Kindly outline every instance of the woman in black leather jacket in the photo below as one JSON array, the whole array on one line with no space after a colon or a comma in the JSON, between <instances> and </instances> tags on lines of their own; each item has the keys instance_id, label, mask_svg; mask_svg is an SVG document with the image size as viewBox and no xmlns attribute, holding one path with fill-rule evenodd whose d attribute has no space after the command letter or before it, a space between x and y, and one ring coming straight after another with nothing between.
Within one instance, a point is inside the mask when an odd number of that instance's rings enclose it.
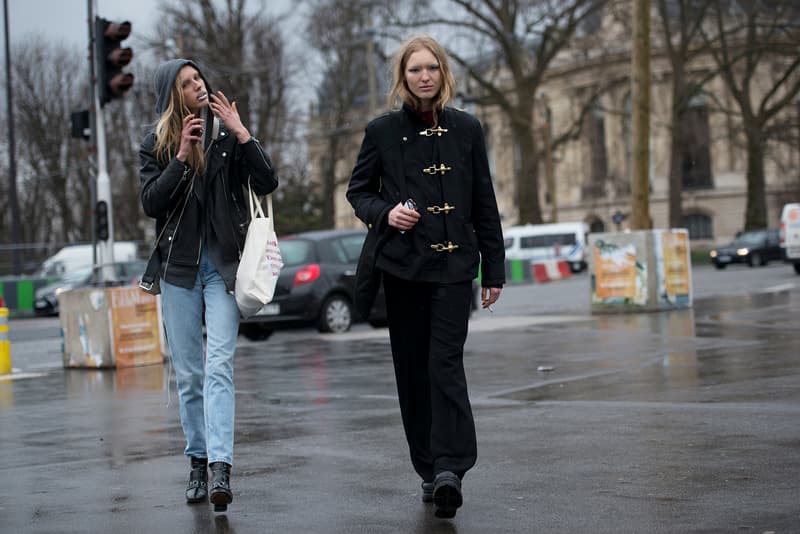
<instances>
[{"instance_id":1,"label":"woman in black leather jacket","mask_svg":"<svg viewBox=\"0 0 800 534\"><path fill-rule=\"evenodd\" d=\"M239 312L233 295L236 273L249 219L243 188L249 184L255 193L261 195L272 192L278 184L271 162L259 143L242 123L235 102L230 102L221 91L214 94L196 64L187 59L175 59L160 64L155 73L156 111L159 117L154 129L145 136L140 149L141 202L146 215L156 219L157 251L161 264L159 271L163 313L168 342L175 366L182 427L186 438L185 455L190 457L191 470L185 498L190 503L205 502L208 497L218 510L225 510L234 497L230 488L230 471L233 461L234 401L233 362L239 323ZM211 490L207 490L207 465L212 471ZM203 346L203 312L205 316L207 343Z\"/></svg>"},{"instance_id":2,"label":"woman in black leather jacket","mask_svg":"<svg viewBox=\"0 0 800 534\"><path fill-rule=\"evenodd\" d=\"M391 343L402 417L413 466L422 479L423 502L434 501L438 517L453 517L462 503L461 480L477 459L476 438L463 364L463 352L472 300L472 284L480 264L483 308L487 308L497 300L505 280L503 236L480 122L467 113L445 106L454 94L454 82L445 51L434 39L423 35L406 42L396 56L390 106L400 99L403 108L374 119L368 126L346 195L358 217L370 227L359 264L357 306L362 312L369 309L377 275L383 278Z\"/></svg>"}]
</instances>

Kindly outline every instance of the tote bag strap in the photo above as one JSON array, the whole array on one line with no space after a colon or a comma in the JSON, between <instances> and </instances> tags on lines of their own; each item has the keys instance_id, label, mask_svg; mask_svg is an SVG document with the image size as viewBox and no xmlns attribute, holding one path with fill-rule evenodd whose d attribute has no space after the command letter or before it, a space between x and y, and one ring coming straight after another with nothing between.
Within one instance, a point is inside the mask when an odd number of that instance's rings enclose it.
<instances>
[{"instance_id":1,"label":"tote bag strap","mask_svg":"<svg viewBox=\"0 0 800 534\"><path fill-rule=\"evenodd\" d=\"M252 190L250 182L248 179L248 192L251 220L258 218L264 218L265 214L257 196ZM267 211L266 216L268 219L270 228L274 228L273 210L272 203L272 194L266 195L267 205Z\"/></svg>"}]
</instances>

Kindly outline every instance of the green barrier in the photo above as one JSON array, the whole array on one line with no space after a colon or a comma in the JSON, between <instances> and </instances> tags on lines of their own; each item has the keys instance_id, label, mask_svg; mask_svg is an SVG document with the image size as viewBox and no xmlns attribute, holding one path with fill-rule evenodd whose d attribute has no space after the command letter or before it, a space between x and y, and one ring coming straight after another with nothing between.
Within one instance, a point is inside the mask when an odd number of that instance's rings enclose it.
<instances>
[{"instance_id":1,"label":"green barrier","mask_svg":"<svg viewBox=\"0 0 800 534\"><path fill-rule=\"evenodd\" d=\"M46 278L1 277L0 278L0 296L2 296L9 311L9 316L13 318L31 316L35 315L34 303L36 290L54 281Z\"/></svg>"},{"instance_id":2,"label":"green barrier","mask_svg":"<svg viewBox=\"0 0 800 534\"><path fill-rule=\"evenodd\" d=\"M505 260L506 277L508 283L532 283L533 279L531 273L530 260L510 259Z\"/></svg>"}]
</instances>

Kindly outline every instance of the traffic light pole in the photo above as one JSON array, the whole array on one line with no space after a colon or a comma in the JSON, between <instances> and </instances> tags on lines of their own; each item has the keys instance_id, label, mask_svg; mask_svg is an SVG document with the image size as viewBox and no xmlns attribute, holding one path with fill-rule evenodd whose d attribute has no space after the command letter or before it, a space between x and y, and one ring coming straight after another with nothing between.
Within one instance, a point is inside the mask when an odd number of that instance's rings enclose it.
<instances>
[{"instance_id":1,"label":"traffic light pole","mask_svg":"<svg viewBox=\"0 0 800 534\"><path fill-rule=\"evenodd\" d=\"M99 84L104 82L96 74L98 70L96 66L98 60L103 62L104 58L98 58L94 52L96 40L104 37L97 34L94 16L97 0L87 0L89 13L88 22L91 39L90 48L91 95L92 99L93 129L93 139L96 151L96 164L95 201L92 206L94 212L99 203L104 200L107 207L108 229L108 239L97 240L97 228L93 218L93 238L95 242L95 265L102 265L102 279L109 280L114 277L113 268L110 264L114 262L113 246L114 242L113 217L113 209L110 180L107 169L107 152L103 108L100 101L100 89Z\"/></svg>"},{"instance_id":2,"label":"traffic light pole","mask_svg":"<svg viewBox=\"0 0 800 534\"><path fill-rule=\"evenodd\" d=\"M113 209L110 179L107 170L107 156L103 109L100 105L99 95L96 90L94 100L96 122L97 174L96 184L97 190L97 201L95 205L95 210L100 202L105 201L107 206L108 230L108 237L104 240L98 240L98 264L105 265L114 262L113 251L114 236L113 217ZM106 268L103 269L104 277L110 279L114 277L112 268L109 266L110 273L106 273Z\"/></svg>"}]
</instances>

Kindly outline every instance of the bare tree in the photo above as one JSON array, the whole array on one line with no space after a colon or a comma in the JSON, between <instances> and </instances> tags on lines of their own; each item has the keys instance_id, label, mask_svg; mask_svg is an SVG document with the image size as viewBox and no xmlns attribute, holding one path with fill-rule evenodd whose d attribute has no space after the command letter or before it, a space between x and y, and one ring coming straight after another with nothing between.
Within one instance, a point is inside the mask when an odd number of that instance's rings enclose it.
<instances>
[{"instance_id":1,"label":"bare tree","mask_svg":"<svg viewBox=\"0 0 800 534\"><path fill-rule=\"evenodd\" d=\"M227 0L221 8L212 0L162 0L160 8L163 14L156 36L149 43L161 58L184 57L195 60L216 85L211 88L221 90L236 102L246 124L268 149L275 161L281 161L281 148L293 141L293 134L287 92L289 73L283 39L279 31L281 21L267 16L262 10L248 13L246 0Z\"/></svg>"},{"instance_id":2,"label":"bare tree","mask_svg":"<svg viewBox=\"0 0 800 534\"><path fill-rule=\"evenodd\" d=\"M377 73L383 70L385 59L379 52L371 25L377 2L370 0L311 0L311 12L307 25L308 40L318 52L323 66L323 78L317 92L318 100L315 114L311 118L314 130L309 135L322 140L325 146L320 164L321 185L318 197L321 210L321 224L326 227L334 227L334 198L337 187L349 180L349 173L337 175L338 164L349 152L346 147L356 131L362 129L366 121L376 112L378 87L384 88Z\"/></svg>"},{"instance_id":3,"label":"bare tree","mask_svg":"<svg viewBox=\"0 0 800 534\"><path fill-rule=\"evenodd\" d=\"M91 180L84 148L80 141L70 138L69 113L78 109L87 86L74 73L84 70L79 51L65 48L56 43L47 43L42 38L34 37L12 50L14 61L15 120L19 134L18 148L21 210L24 215L23 226L23 241L29 243L39 242L62 243L90 240L91 200Z\"/></svg>"},{"instance_id":4,"label":"bare tree","mask_svg":"<svg viewBox=\"0 0 800 534\"><path fill-rule=\"evenodd\" d=\"M715 0L713 4L713 22L705 33L706 40L711 46L711 52L719 68L721 77L731 94L741 119L747 154L747 204L744 223L745 230L767 227L767 214L764 165L768 147L769 136L783 113L796 113L797 99L800 92L800 31L800 8L795 0Z\"/></svg>"},{"instance_id":5,"label":"bare tree","mask_svg":"<svg viewBox=\"0 0 800 534\"><path fill-rule=\"evenodd\" d=\"M406 10L399 10L393 5L387 10L394 27L419 29L426 26L443 28L453 35L448 46L451 56L469 77L471 89L468 96L479 104L498 107L509 122L520 163L516 178L519 223L542 223L542 212L539 199L539 173L535 107L539 89L556 55L569 45L582 23L597 13L606 2L602 0L447 0L434 4L417 0ZM484 54L474 55L474 50L484 50ZM587 102L594 100L594 94L586 98Z\"/></svg>"},{"instance_id":6,"label":"bare tree","mask_svg":"<svg viewBox=\"0 0 800 534\"><path fill-rule=\"evenodd\" d=\"M672 96L670 129L671 133L670 145L669 198L669 227L676 228L682 226L682 210L681 195L683 188L684 156L689 138L686 125L691 100L699 96L704 84L717 73L699 72L692 69L693 60L699 56L708 52L707 47L703 46L701 31L712 0L656 0L656 6L659 14L662 45L671 67L671 90Z\"/></svg>"}]
</instances>

